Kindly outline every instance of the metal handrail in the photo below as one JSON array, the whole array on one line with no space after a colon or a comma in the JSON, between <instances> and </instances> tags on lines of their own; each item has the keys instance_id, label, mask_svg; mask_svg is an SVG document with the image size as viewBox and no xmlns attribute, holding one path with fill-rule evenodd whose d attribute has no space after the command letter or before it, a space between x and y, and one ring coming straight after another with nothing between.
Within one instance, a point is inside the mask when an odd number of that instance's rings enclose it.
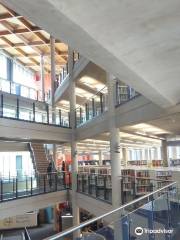
<instances>
[{"instance_id":1,"label":"metal handrail","mask_svg":"<svg viewBox=\"0 0 180 240\"><path fill-rule=\"evenodd\" d=\"M98 96L98 93L99 95L102 91L103 90L108 87L106 86L106 84L102 89L98 90L96 93L92 94L92 96L86 99L81 105L83 105L88 102L96 96ZM81 106L79 106L75 108L75 112L76 110L81 108Z\"/></svg>"},{"instance_id":2,"label":"metal handrail","mask_svg":"<svg viewBox=\"0 0 180 240\"><path fill-rule=\"evenodd\" d=\"M174 181L172 180L158 179L154 178L144 177L127 176L120 175L119 178L127 178L136 179L149 180L153 180L159 182L168 182L172 183ZM111 174L105 174L93 173L83 172L79 172L78 175L85 174L89 176L89 175L104 176L111 176Z\"/></svg>"},{"instance_id":3,"label":"metal handrail","mask_svg":"<svg viewBox=\"0 0 180 240\"><path fill-rule=\"evenodd\" d=\"M26 227L25 228L24 230L25 240L31 240L29 233Z\"/></svg>"},{"instance_id":4,"label":"metal handrail","mask_svg":"<svg viewBox=\"0 0 180 240\"><path fill-rule=\"evenodd\" d=\"M132 201L126 204L122 205L122 206L100 216L93 218L90 220L84 222L79 225L77 225L74 227L69 228L69 230L66 230L60 233L56 234L55 235L44 239L45 240L55 240L65 236L86 226L93 223L94 222L102 219L103 218L115 213L138 202L147 198L168 188L171 187L177 183L175 182L172 183L155 191L139 198Z\"/></svg>"}]
</instances>

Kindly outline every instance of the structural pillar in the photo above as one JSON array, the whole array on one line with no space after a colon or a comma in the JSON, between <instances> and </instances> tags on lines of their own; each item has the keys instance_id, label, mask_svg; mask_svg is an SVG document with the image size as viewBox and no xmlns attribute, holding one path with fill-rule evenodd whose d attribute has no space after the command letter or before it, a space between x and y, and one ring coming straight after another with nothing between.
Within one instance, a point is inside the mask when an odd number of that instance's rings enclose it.
<instances>
[{"instance_id":1,"label":"structural pillar","mask_svg":"<svg viewBox=\"0 0 180 240\"><path fill-rule=\"evenodd\" d=\"M166 167L168 167L168 158L167 145L167 141L166 140L162 140L161 151L162 158L163 162L163 166Z\"/></svg>"},{"instance_id":2,"label":"structural pillar","mask_svg":"<svg viewBox=\"0 0 180 240\"><path fill-rule=\"evenodd\" d=\"M43 54L41 54L40 59L40 69L41 83L42 98L43 103L45 100L45 89L44 74L44 58Z\"/></svg>"},{"instance_id":3,"label":"structural pillar","mask_svg":"<svg viewBox=\"0 0 180 240\"><path fill-rule=\"evenodd\" d=\"M55 63L55 41L54 37L50 36L50 40L51 56L51 98L52 114L52 123L55 123L55 111L54 100L54 96L55 82L56 78Z\"/></svg>"},{"instance_id":4,"label":"structural pillar","mask_svg":"<svg viewBox=\"0 0 180 240\"><path fill-rule=\"evenodd\" d=\"M79 218L79 209L77 205L77 181L78 167L77 148L77 143L75 139L76 118L75 117L76 102L75 87L75 82L73 78L73 50L69 48L68 51L68 66L70 83L69 90L70 110L70 125L72 129L71 144L71 149L72 169L72 200L73 220L73 226L76 225L78 225L80 223ZM79 232L78 231L73 234L73 239L75 239L79 236Z\"/></svg>"},{"instance_id":5,"label":"structural pillar","mask_svg":"<svg viewBox=\"0 0 180 240\"><path fill-rule=\"evenodd\" d=\"M115 80L113 75L107 73L108 96L108 110L110 139L110 151L111 167L111 171L112 191L112 204L113 208L118 208L121 204L121 182L120 178L121 174L121 169L120 148L120 139L119 128L116 127L115 116L115 105L114 92L114 88ZM114 240L121 240L120 227L120 215L119 213L119 218L116 218L114 225Z\"/></svg>"}]
</instances>

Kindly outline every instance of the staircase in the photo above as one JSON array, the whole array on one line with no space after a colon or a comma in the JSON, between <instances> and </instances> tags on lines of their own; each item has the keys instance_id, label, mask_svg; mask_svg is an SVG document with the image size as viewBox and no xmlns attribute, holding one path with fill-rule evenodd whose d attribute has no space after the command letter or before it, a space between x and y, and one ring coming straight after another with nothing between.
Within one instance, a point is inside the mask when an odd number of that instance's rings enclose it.
<instances>
[{"instance_id":1,"label":"staircase","mask_svg":"<svg viewBox=\"0 0 180 240\"><path fill-rule=\"evenodd\" d=\"M30 143L30 148L31 156L32 158L35 171L41 174L47 172L47 168L49 163L47 157L45 150L44 145L39 143Z\"/></svg>"}]
</instances>

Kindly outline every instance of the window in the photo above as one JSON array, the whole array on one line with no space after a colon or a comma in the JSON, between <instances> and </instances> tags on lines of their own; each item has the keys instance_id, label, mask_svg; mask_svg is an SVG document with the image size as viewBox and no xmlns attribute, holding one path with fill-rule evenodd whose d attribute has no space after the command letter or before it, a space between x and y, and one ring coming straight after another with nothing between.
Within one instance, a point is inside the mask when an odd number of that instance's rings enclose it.
<instances>
[{"instance_id":1,"label":"window","mask_svg":"<svg viewBox=\"0 0 180 240\"><path fill-rule=\"evenodd\" d=\"M7 57L5 55L1 54L0 55L0 63L1 69L0 74L0 78L7 80Z\"/></svg>"},{"instance_id":2,"label":"window","mask_svg":"<svg viewBox=\"0 0 180 240\"><path fill-rule=\"evenodd\" d=\"M31 71L27 69L19 64L15 62L13 64L13 81L22 85L29 87L35 88L35 84L34 73ZM24 94L26 94L25 92Z\"/></svg>"}]
</instances>

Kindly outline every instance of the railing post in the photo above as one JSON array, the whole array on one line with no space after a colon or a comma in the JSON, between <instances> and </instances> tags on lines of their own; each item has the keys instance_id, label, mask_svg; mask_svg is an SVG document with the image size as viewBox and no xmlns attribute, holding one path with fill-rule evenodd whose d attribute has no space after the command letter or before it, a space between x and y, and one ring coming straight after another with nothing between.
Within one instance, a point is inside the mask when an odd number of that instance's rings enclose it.
<instances>
[{"instance_id":1,"label":"railing post","mask_svg":"<svg viewBox=\"0 0 180 240\"><path fill-rule=\"evenodd\" d=\"M82 192L84 192L84 174L82 174Z\"/></svg>"},{"instance_id":2,"label":"railing post","mask_svg":"<svg viewBox=\"0 0 180 240\"><path fill-rule=\"evenodd\" d=\"M1 203L3 200L3 180L1 178Z\"/></svg>"},{"instance_id":3,"label":"railing post","mask_svg":"<svg viewBox=\"0 0 180 240\"><path fill-rule=\"evenodd\" d=\"M14 198L15 186L15 179L13 177L13 196Z\"/></svg>"},{"instance_id":4,"label":"railing post","mask_svg":"<svg viewBox=\"0 0 180 240\"><path fill-rule=\"evenodd\" d=\"M82 122L82 108L80 106L80 125Z\"/></svg>"},{"instance_id":5,"label":"railing post","mask_svg":"<svg viewBox=\"0 0 180 240\"><path fill-rule=\"evenodd\" d=\"M55 173L55 190L56 192L58 188L57 187L57 182L58 184L57 177L57 173Z\"/></svg>"},{"instance_id":6,"label":"railing post","mask_svg":"<svg viewBox=\"0 0 180 240\"><path fill-rule=\"evenodd\" d=\"M44 187L44 193L46 193L46 175L43 175L43 179Z\"/></svg>"},{"instance_id":7,"label":"railing post","mask_svg":"<svg viewBox=\"0 0 180 240\"><path fill-rule=\"evenodd\" d=\"M17 97L17 101L16 114L16 118L19 119L19 99Z\"/></svg>"},{"instance_id":8,"label":"railing post","mask_svg":"<svg viewBox=\"0 0 180 240\"><path fill-rule=\"evenodd\" d=\"M95 176L95 193L96 199L98 196L98 191L97 180L97 176Z\"/></svg>"},{"instance_id":9,"label":"railing post","mask_svg":"<svg viewBox=\"0 0 180 240\"><path fill-rule=\"evenodd\" d=\"M68 123L69 127L69 129L71 125L70 118L70 112L68 112L68 121L69 125Z\"/></svg>"},{"instance_id":10,"label":"railing post","mask_svg":"<svg viewBox=\"0 0 180 240\"><path fill-rule=\"evenodd\" d=\"M91 194L90 187L90 176L88 174L88 194L90 195Z\"/></svg>"},{"instance_id":11,"label":"railing post","mask_svg":"<svg viewBox=\"0 0 180 240\"><path fill-rule=\"evenodd\" d=\"M119 83L120 82L116 81L116 86L115 84L116 90L115 88L116 96L116 105L120 104L119 99L119 95L118 97L119 93L118 95L119 91Z\"/></svg>"},{"instance_id":12,"label":"railing post","mask_svg":"<svg viewBox=\"0 0 180 240\"><path fill-rule=\"evenodd\" d=\"M79 174L77 172L77 192L81 192L79 190Z\"/></svg>"},{"instance_id":13,"label":"railing post","mask_svg":"<svg viewBox=\"0 0 180 240\"><path fill-rule=\"evenodd\" d=\"M4 103L3 94L1 94L1 106L0 113L0 117L3 117L3 107Z\"/></svg>"},{"instance_id":14,"label":"railing post","mask_svg":"<svg viewBox=\"0 0 180 240\"><path fill-rule=\"evenodd\" d=\"M92 106L93 118L95 115L95 101L93 97L92 99Z\"/></svg>"},{"instance_id":15,"label":"railing post","mask_svg":"<svg viewBox=\"0 0 180 240\"><path fill-rule=\"evenodd\" d=\"M104 200L108 199L107 198L107 194L106 183L106 176L104 176Z\"/></svg>"},{"instance_id":16,"label":"railing post","mask_svg":"<svg viewBox=\"0 0 180 240\"><path fill-rule=\"evenodd\" d=\"M26 196L28 193L28 180L26 175Z\"/></svg>"},{"instance_id":17,"label":"railing post","mask_svg":"<svg viewBox=\"0 0 180 240\"><path fill-rule=\"evenodd\" d=\"M75 60L75 54L73 50L73 66L74 68Z\"/></svg>"},{"instance_id":18,"label":"railing post","mask_svg":"<svg viewBox=\"0 0 180 240\"><path fill-rule=\"evenodd\" d=\"M102 114L104 110L103 107L103 95L104 94L100 93L100 104L101 114Z\"/></svg>"},{"instance_id":19,"label":"railing post","mask_svg":"<svg viewBox=\"0 0 180 240\"><path fill-rule=\"evenodd\" d=\"M85 106L86 120L87 122L89 119L89 110L88 103L86 103Z\"/></svg>"},{"instance_id":20,"label":"railing post","mask_svg":"<svg viewBox=\"0 0 180 240\"><path fill-rule=\"evenodd\" d=\"M37 91L37 93L36 100L39 101L39 91Z\"/></svg>"},{"instance_id":21,"label":"railing post","mask_svg":"<svg viewBox=\"0 0 180 240\"><path fill-rule=\"evenodd\" d=\"M16 178L16 198L18 198L18 178Z\"/></svg>"},{"instance_id":22,"label":"railing post","mask_svg":"<svg viewBox=\"0 0 180 240\"><path fill-rule=\"evenodd\" d=\"M35 102L33 102L33 122L35 122Z\"/></svg>"},{"instance_id":23,"label":"railing post","mask_svg":"<svg viewBox=\"0 0 180 240\"><path fill-rule=\"evenodd\" d=\"M125 202L124 196L123 185L123 178L120 179L121 189L121 204L124 204Z\"/></svg>"},{"instance_id":24,"label":"railing post","mask_svg":"<svg viewBox=\"0 0 180 240\"><path fill-rule=\"evenodd\" d=\"M48 104L46 104L46 108L47 118L47 124L49 124L49 108Z\"/></svg>"},{"instance_id":25,"label":"railing post","mask_svg":"<svg viewBox=\"0 0 180 240\"><path fill-rule=\"evenodd\" d=\"M62 121L61 122L62 115L61 114L61 110L59 110L59 123L61 127Z\"/></svg>"},{"instance_id":26,"label":"railing post","mask_svg":"<svg viewBox=\"0 0 180 240\"><path fill-rule=\"evenodd\" d=\"M33 195L33 184L32 177L30 178L31 184L31 195Z\"/></svg>"}]
</instances>

